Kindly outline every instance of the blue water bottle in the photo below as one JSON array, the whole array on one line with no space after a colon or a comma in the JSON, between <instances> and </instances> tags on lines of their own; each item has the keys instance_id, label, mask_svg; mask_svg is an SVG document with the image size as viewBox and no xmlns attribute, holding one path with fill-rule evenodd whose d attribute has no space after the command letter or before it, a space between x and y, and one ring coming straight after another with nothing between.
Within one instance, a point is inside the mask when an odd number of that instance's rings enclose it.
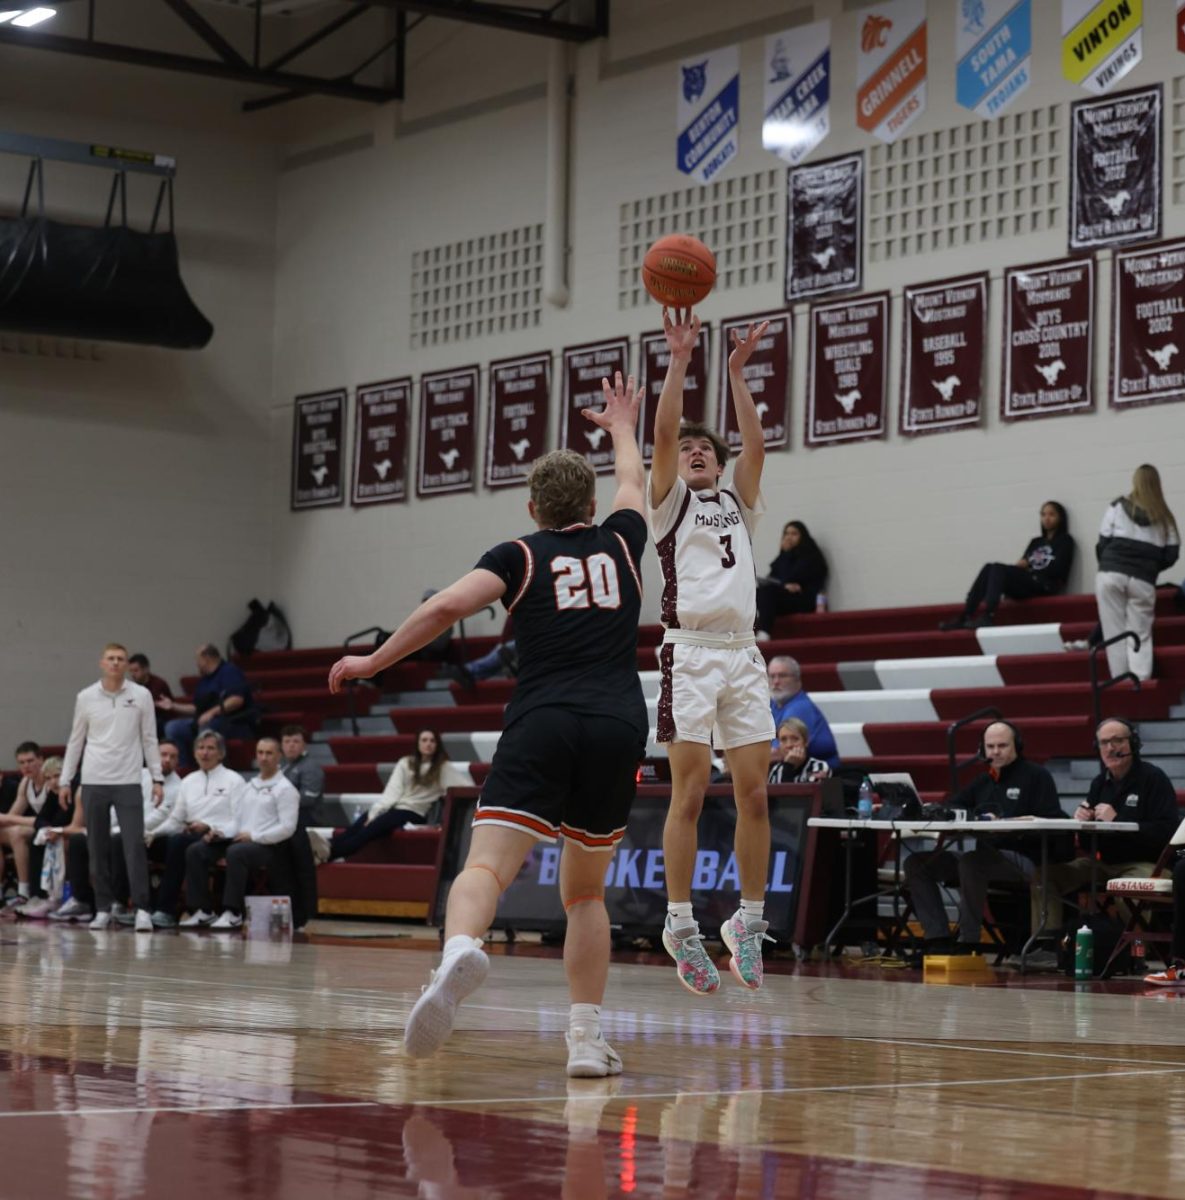
<instances>
[{"instance_id":1,"label":"blue water bottle","mask_svg":"<svg viewBox=\"0 0 1185 1200\"><path fill-rule=\"evenodd\" d=\"M868 820L872 818L873 812L873 798L872 788L869 781L866 777L862 782L859 789L857 807L857 815L860 820Z\"/></svg>"}]
</instances>

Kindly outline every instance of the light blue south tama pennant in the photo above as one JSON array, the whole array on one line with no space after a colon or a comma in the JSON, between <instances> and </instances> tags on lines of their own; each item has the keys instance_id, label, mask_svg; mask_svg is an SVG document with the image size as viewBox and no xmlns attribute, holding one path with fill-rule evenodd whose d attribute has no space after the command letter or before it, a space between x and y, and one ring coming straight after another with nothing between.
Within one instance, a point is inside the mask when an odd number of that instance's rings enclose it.
<instances>
[{"instance_id":1,"label":"light blue south tama pennant","mask_svg":"<svg viewBox=\"0 0 1185 1200\"><path fill-rule=\"evenodd\" d=\"M677 168L705 184L718 176L737 155L739 147L739 51L736 45L722 48L707 55L687 59L679 64L677 116Z\"/></svg>"},{"instance_id":2,"label":"light blue south tama pennant","mask_svg":"<svg viewBox=\"0 0 1185 1200\"><path fill-rule=\"evenodd\" d=\"M983 118L996 117L1019 95L1028 88L1031 80L1031 0L961 0L956 25L956 93L958 103Z\"/></svg>"},{"instance_id":3,"label":"light blue south tama pennant","mask_svg":"<svg viewBox=\"0 0 1185 1200\"><path fill-rule=\"evenodd\" d=\"M822 21L766 38L765 48L764 115L762 130L762 145L791 165L796 165L821 143L829 134L830 64L830 21Z\"/></svg>"}]
</instances>

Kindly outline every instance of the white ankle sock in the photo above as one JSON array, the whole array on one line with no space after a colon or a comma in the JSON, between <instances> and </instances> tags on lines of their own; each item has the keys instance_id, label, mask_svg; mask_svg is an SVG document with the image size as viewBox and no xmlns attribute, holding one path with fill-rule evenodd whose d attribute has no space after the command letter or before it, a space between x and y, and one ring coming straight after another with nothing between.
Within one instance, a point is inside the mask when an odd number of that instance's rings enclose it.
<instances>
[{"instance_id":1,"label":"white ankle sock","mask_svg":"<svg viewBox=\"0 0 1185 1200\"><path fill-rule=\"evenodd\" d=\"M573 1003L570 1009L569 1030L574 1033L579 1029L586 1031L594 1040L600 1033L600 1027L601 1009L599 1005L584 1003Z\"/></svg>"},{"instance_id":2,"label":"white ankle sock","mask_svg":"<svg viewBox=\"0 0 1185 1200\"><path fill-rule=\"evenodd\" d=\"M681 928L695 924L692 907L692 902L669 902L667 908L671 928Z\"/></svg>"},{"instance_id":3,"label":"white ankle sock","mask_svg":"<svg viewBox=\"0 0 1185 1200\"><path fill-rule=\"evenodd\" d=\"M442 963L462 952L476 946L480 947L480 940L464 935L454 935L445 942L442 954Z\"/></svg>"},{"instance_id":4,"label":"white ankle sock","mask_svg":"<svg viewBox=\"0 0 1185 1200\"><path fill-rule=\"evenodd\" d=\"M747 925L751 925L752 921L763 921L763 901L752 901L740 899L739 910Z\"/></svg>"}]
</instances>

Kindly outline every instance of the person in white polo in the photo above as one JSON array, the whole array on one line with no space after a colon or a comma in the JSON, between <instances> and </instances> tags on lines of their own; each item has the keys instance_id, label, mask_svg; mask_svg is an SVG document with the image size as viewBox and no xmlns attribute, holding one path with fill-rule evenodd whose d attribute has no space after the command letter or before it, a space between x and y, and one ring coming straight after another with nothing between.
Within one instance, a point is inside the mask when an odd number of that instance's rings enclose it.
<instances>
[{"instance_id":1,"label":"person in white polo","mask_svg":"<svg viewBox=\"0 0 1185 1200\"><path fill-rule=\"evenodd\" d=\"M97 912L89 928L106 929L112 924L113 891L109 859L111 806L115 807L124 836L123 844L137 932L152 932L149 883L140 779L145 764L151 774L153 803L162 802L162 776L153 699L147 689L127 679L128 653L124 646L112 642L104 648L100 661L101 679L78 693L72 728L64 759L59 796L62 805L70 800L70 786L80 762L89 852Z\"/></svg>"}]
</instances>

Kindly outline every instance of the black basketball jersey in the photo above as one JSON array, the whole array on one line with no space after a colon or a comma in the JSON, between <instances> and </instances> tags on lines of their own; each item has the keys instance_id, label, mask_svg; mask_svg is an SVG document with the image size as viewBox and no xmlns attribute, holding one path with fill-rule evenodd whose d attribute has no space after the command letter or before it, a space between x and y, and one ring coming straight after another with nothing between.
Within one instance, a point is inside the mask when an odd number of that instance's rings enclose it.
<instances>
[{"instance_id":1,"label":"black basketball jersey","mask_svg":"<svg viewBox=\"0 0 1185 1200\"><path fill-rule=\"evenodd\" d=\"M507 585L502 604L513 616L519 671L513 696L505 714L506 726L533 709L544 705L622 718L646 734L648 722L637 666L637 635L642 593L639 564L647 539L645 521L638 512L623 508L598 525L578 524L555 530L542 530L497 546L486 553L476 565L499 576Z\"/></svg>"}]
</instances>

